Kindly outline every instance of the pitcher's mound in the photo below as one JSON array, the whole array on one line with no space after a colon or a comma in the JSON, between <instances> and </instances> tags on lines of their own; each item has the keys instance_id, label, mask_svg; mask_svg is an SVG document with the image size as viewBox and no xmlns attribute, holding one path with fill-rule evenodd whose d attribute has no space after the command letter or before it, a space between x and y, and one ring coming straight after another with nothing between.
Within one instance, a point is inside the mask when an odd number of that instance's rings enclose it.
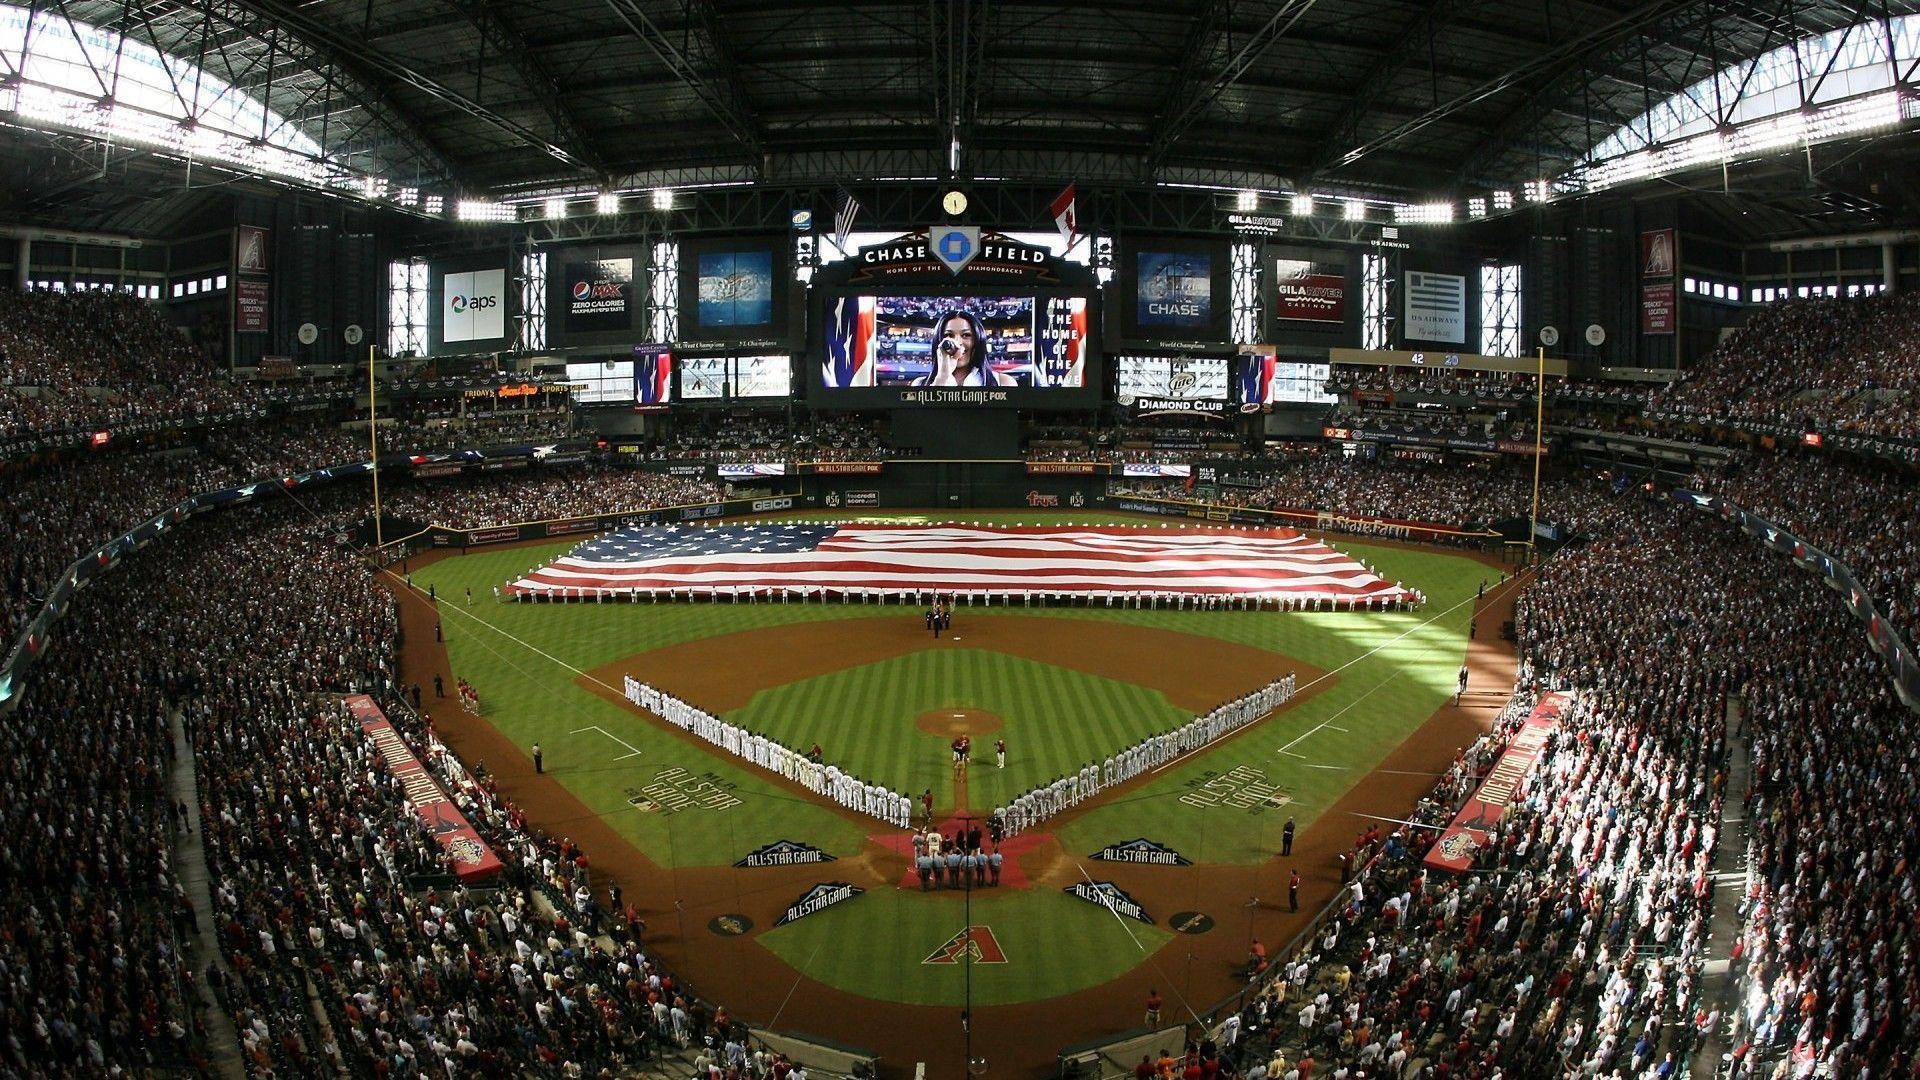
<instances>
[{"instance_id":1,"label":"pitcher's mound","mask_svg":"<svg viewBox=\"0 0 1920 1080\"><path fill-rule=\"evenodd\" d=\"M979 736L998 731L1002 726L1002 719L998 714L985 710L959 709L955 710L935 710L922 713L917 717L916 725L919 730L931 734L949 738L961 735Z\"/></svg>"}]
</instances>

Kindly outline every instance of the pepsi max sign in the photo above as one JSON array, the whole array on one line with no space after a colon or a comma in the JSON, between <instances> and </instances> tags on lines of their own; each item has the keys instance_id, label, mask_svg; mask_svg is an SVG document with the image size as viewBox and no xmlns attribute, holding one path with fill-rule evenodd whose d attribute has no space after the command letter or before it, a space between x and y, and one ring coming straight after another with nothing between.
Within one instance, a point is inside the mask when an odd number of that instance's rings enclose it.
<instances>
[{"instance_id":1,"label":"pepsi max sign","mask_svg":"<svg viewBox=\"0 0 1920 1080\"><path fill-rule=\"evenodd\" d=\"M623 332L631 329L633 312L634 271L632 258L608 259L566 263L564 270L565 305L564 310L565 329L569 332Z\"/></svg>"}]
</instances>

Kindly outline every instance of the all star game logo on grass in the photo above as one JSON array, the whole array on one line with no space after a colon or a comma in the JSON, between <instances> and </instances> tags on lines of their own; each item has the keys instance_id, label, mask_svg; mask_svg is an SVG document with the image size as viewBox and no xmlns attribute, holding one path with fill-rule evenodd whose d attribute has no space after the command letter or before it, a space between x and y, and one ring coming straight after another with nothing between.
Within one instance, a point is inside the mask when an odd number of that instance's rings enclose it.
<instances>
[{"instance_id":1,"label":"all star game logo on grass","mask_svg":"<svg viewBox=\"0 0 1920 1080\"><path fill-rule=\"evenodd\" d=\"M1157 865L1189 866L1193 863L1175 850L1141 837L1122 843L1105 847L1091 854L1090 858L1097 860Z\"/></svg>"},{"instance_id":2,"label":"all star game logo on grass","mask_svg":"<svg viewBox=\"0 0 1920 1080\"><path fill-rule=\"evenodd\" d=\"M811 845L783 839L758 848L732 865L737 868L772 867L830 862L835 861L835 857Z\"/></svg>"},{"instance_id":3,"label":"all star game logo on grass","mask_svg":"<svg viewBox=\"0 0 1920 1080\"><path fill-rule=\"evenodd\" d=\"M815 885L799 899L787 907L775 925L782 926L813 914L862 894L865 890L845 882L826 882Z\"/></svg>"},{"instance_id":4,"label":"all star game logo on grass","mask_svg":"<svg viewBox=\"0 0 1920 1080\"><path fill-rule=\"evenodd\" d=\"M1120 915L1150 924L1154 922L1141 905L1111 881L1077 882L1062 891L1086 901L1103 906Z\"/></svg>"}]
</instances>

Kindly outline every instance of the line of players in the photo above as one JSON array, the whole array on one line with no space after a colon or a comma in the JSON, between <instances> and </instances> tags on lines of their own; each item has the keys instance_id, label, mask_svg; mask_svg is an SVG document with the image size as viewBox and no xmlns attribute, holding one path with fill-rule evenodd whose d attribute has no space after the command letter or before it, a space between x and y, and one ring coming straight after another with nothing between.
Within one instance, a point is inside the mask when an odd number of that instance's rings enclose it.
<instances>
[{"instance_id":1,"label":"line of players","mask_svg":"<svg viewBox=\"0 0 1920 1080\"><path fill-rule=\"evenodd\" d=\"M1276 710L1297 692L1297 676L1291 673L1251 693L1224 704L1178 728L1148 738L1109 757L1020 795L1008 806L994 809L992 819L1007 837L1015 835L1111 787L1196 750ZM627 676L624 691L628 701L759 767L778 774L844 806L904 829L912 825L913 800L822 761L817 749L806 756L775 741L732 725L663 691ZM962 737L953 744L956 777L963 774L970 741Z\"/></svg>"},{"instance_id":2,"label":"line of players","mask_svg":"<svg viewBox=\"0 0 1920 1080\"><path fill-rule=\"evenodd\" d=\"M1074 773L1023 793L1007 807L994 809L994 819L1002 824L1008 837L1015 835L1097 794L1100 790L1120 784L1148 770L1170 762L1276 710L1296 693L1298 677L1291 673L1247 695L1224 704L1178 728L1146 739L1107 758L1104 763L1090 763Z\"/></svg>"},{"instance_id":3,"label":"line of players","mask_svg":"<svg viewBox=\"0 0 1920 1080\"><path fill-rule=\"evenodd\" d=\"M778 774L844 806L902 828L910 827L913 803L909 797L863 780L821 760L818 748L805 756L771 739L732 725L663 691L626 676L624 694L630 702L763 769Z\"/></svg>"}]
</instances>

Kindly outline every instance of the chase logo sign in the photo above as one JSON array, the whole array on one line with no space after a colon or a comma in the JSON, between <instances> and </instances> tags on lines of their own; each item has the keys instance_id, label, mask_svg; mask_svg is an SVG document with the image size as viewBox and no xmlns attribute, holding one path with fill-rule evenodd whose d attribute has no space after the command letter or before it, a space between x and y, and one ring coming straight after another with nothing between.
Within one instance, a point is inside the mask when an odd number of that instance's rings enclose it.
<instances>
[{"instance_id":1,"label":"chase logo sign","mask_svg":"<svg viewBox=\"0 0 1920 1080\"><path fill-rule=\"evenodd\" d=\"M815 885L804 895L786 908L774 925L781 926L793 922L860 895L866 890L844 882L828 882Z\"/></svg>"},{"instance_id":2,"label":"chase logo sign","mask_svg":"<svg viewBox=\"0 0 1920 1080\"><path fill-rule=\"evenodd\" d=\"M1116 914L1150 924L1154 921L1132 897L1109 880L1092 882L1077 882L1062 890L1070 895L1107 908Z\"/></svg>"},{"instance_id":3,"label":"chase logo sign","mask_svg":"<svg viewBox=\"0 0 1920 1080\"><path fill-rule=\"evenodd\" d=\"M788 840L779 840L755 850L732 865L739 868L758 867L771 867L830 862L836 858L813 846Z\"/></svg>"},{"instance_id":4,"label":"chase logo sign","mask_svg":"<svg viewBox=\"0 0 1920 1080\"><path fill-rule=\"evenodd\" d=\"M1090 858L1097 860L1159 865L1188 866L1193 863L1175 850L1141 837L1118 844L1107 846L1093 853Z\"/></svg>"},{"instance_id":5,"label":"chase logo sign","mask_svg":"<svg viewBox=\"0 0 1920 1080\"><path fill-rule=\"evenodd\" d=\"M980 249L980 229L974 226L950 226L931 229L929 235L933 253L954 275L958 276L974 258Z\"/></svg>"}]
</instances>

